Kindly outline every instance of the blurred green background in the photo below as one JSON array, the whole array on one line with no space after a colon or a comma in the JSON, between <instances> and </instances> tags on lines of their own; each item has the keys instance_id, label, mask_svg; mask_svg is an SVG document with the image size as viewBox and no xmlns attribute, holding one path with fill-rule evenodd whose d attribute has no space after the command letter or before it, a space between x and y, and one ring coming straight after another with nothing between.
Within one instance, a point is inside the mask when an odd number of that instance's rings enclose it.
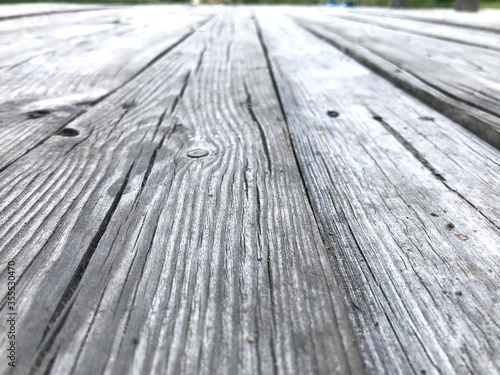
<instances>
[{"instance_id":1,"label":"blurred green background","mask_svg":"<svg viewBox=\"0 0 500 375\"><path fill-rule=\"evenodd\" d=\"M0 0L0 4L15 3L42 2L80 3L114 3L143 4L159 3L163 4L174 3L176 4L189 3L189 1L183 0L71 0L68 1L54 0ZM406 8L454 8L454 0L405 0ZM242 4L286 4L309 5L322 5L326 4L326 0L240 0ZM350 0L357 6L387 6L389 0ZM500 0L488 0L486 1L481 1L481 9L492 8L496 8L500 9ZM223 2L222 0L215 0L214 3Z\"/></svg>"}]
</instances>

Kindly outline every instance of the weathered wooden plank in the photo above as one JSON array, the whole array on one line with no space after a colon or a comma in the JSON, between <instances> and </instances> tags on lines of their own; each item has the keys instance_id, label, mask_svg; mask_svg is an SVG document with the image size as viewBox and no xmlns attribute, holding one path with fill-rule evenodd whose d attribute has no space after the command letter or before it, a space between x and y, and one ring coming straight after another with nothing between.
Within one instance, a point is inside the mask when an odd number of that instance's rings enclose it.
<instances>
[{"instance_id":1,"label":"weathered wooden plank","mask_svg":"<svg viewBox=\"0 0 500 375\"><path fill-rule=\"evenodd\" d=\"M374 29L369 25L374 25L389 29L408 32L419 35L480 47L496 50L500 50L500 35L480 30L474 30L457 27L451 27L448 25L435 24L431 23L424 24L420 21L415 21L408 19L399 19L381 14L376 16L345 10L344 12L338 11L331 14L332 16L360 22L365 25L361 26L367 34L375 33L381 31L381 29ZM335 22L333 18L331 22Z\"/></svg>"},{"instance_id":2,"label":"weathered wooden plank","mask_svg":"<svg viewBox=\"0 0 500 375\"><path fill-rule=\"evenodd\" d=\"M19 65L25 61L48 52L58 49L54 47L65 48L77 38L82 38L86 35L90 36L106 30L111 30L119 26L114 21L120 21L120 15L130 13L125 9L103 9L91 11L66 14L52 14L42 17L28 17L21 19L7 20L0 23L0 55L2 67ZM13 49L17 53L12 53Z\"/></svg>"},{"instance_id":3,"label":"weathered wooden plank","mask_svg":"<svg viewBox=\"0 0 500 375\"><path fill-rule=\"evenodd\" d=\"M318 21L314 11L307 14L297 15L302 25L322 37L327 39L335 45L369 66L396 84L459 123L494 146L500 149L500 86L494 79L500 72L500 52L409 34L397 31L391 31L372 25L378 32L366 33L359 27L359 23L338 19L333 23L323 19ZM410 49L402 49L400 45L412 45Z\"/></svg>"},{"instance_id":4,"label":"weathered wooden plank","mask_svg":"<svg viewBox=\"0 0 500 375\"><path fill-rule=\"evenodd\" d=\"M147 68L139 76L70 125L81 134L76 137L53 136L0 174L0 222L1 264L14 259L18 267L19 317L21 336L19 362L25 369L53 374L192 373L215 374L361 373L354 336L345 314L343 302L301 180L255 26L247 13L231 12L215 20Z\"/></svg>"},{"instance_id":5,"label":"weathered wooden plank","mask_svg":"<svg viewBox=\"0 0 500 375\"><path fill-rule=\"evenodd\" d=\"M402 142L408 145L414 154L426 161L434 172L451 189L456 191L483 215L495 225L500 228L500 209L497 202L498 188L500 184L500 177L498 170L500 163L498 151L481 140L471 136L469 132L461 128L441 114L418 102L408 95L403 95L400 90L373 74L363 78L363 85L359 85L356 89L356 96L358 101L369 107L382 118L398 138L402 138Z\"/></svg>"},{"instance_id":6,"label":"weathered wooden plank","mask_svg":"<svg viewBox=\"0 0 500 375\"><path fill-rule=\"evenodd\" d=\"M83 4L73 4L51 3L35 3L31 4L0 4L0 21L11 19L24 17L41 16L58 13L69 13L89 11L99 9L106 9L110 8L109 5ZM116 6L110 6L115 8Z\"/></svg>"},{"instance_id":7,"label":"weathered wooden plank","mask_svg":"<svg viewBox=\"0 0 500 375\"><path fill-rule=\"evenodd\" d=\"M49 28L36 39L30 35L29 39L38 40L42 39L46 48L42 54L37 43L34 48L26 47L30 55L22 62L0 67L0 85L7 89L0 94L0 168L2 169L56 133L70 121L104 97L123 85L148 66L151 62L194 33L198 27L208 21L215 11L187 11L187 7L170 9L166 7L142 8L126 11L116 12L111 19L109 14L98 22L104 28L97 28L93 35L88 29L94 27L92 22L85 29L77 25L77 32L67 29L66 34L76 34L71 38L63 37L60 42L54 41L53 35L61 34L61 30L54 25L55 31ZM123 24L118 26L113 22L117 19L123 20Z\"/></svg>"},{"instance_id":8,"label":"weathered wooden plank","mask_svg":"<svg viewBox=\"0 0 500 375\"><path fill-rule=\"evenodd\" d=\"M161 17L180 16L193 13L202 14L213 14L217 13L217 8L199 8L195 9L184 6L132 6L134 7L108 8L73 14L50 14L43 17L28 17L22 20L8 20L0 23L0 46L2 53L2 65L15 60L18 56L33 51L42 50L55 47L51 43L57 43L64 48L63 40L69 43L75 39L100 33L105 30L110 31L118 29L125 32L132 27L139 28L161 23ZM16 54L9 54L4 51L12 51L12 47L18 47ZM168 17L162 20L169 23Z\"/></svg>"},{"instance_id":9,"label":"weathered wooden plank","mask_svg":"<svg viewBox=\"0 0 500 375\"><path fill-rule=\"evenodd\" d=\"M373 109L372 104L396 91L382 87L389 84L378 78L381 89L376 91L362 89L366 81L376 81L373 73L351 60L327 44L278 15L262 11L258 13L258 18L297 157L323 238L330 250L329 254L341 281L355 329L359 335L364 362L368 373L408 374L429 373L456 374L472 373L485 374L499 372L500 363L497 349L500 345L500 316L497 309L499 298L500 230L445 183L434 168L415 154L410 144L392 130L394 116L379 117L378 108L390 109L393 96ZM404 93L400 92L408 111L420 111L421 105L408 100ZM402 122L405 113L399 113L397 121ZM398 105L391 110L402 111Z\"/></svg>"},{"instance_id":10,"label":"weathered wooden plank","mask_svg":"<svg viewBox=\"0 0 500 375\"><path fill-rule=\"evenodd\" d=\"M68 94L97 91L92 94L98 98L123 79L120 75L128 75L128 65L133 65L130 69L136 72L137 68L133 66L142 60L149 61L167 46L171 45L173 39L180 40L185 29L190 30L206 20L215 12L193 11L184 6L180 12L178 7L163 7L157 8L141 7L112 13L106 12L106 17L96 21L92 16L90 22L84 17L72 20L78 25L69 27L65 22L60 26L52 22L45 27L26 30L21 39L10 34L2 36L2 63L1 85L9 89L1 93L0 102L38 98L50 99ZM11 52L17 42L19 50L12 62ZM78 80L71 76L79 73ZM164 37L163 32L168 36L166 42Z\"/></svg>"},{"instance_id":11,"label":"weathered wooden plank","mask_svg":"<svg viewBox=\"0 0 500 375\"><path fill-rule=\"evenodd\" d=\"M349 11L356 13L360 13L369 14L386 17L390 17L413 20L428 23L434 23L446 25L457 26L465 28L481 30L492 33L500 33L500 11L496 10L482 10L477 13L463 13L450 10L441 9L437 10L398 10L375 8L358 8Z\"/></svg>"},{"instance_id":12,"label":"weathered wooden plank","mask_svg":"<svg viewBox=\"0 0 500 375\"><path fill-rule=\"evenodd\" d=\"M4 21L0 23L0 35L1 41L0 48L2 60L2 65L6 65L10 61L14 61L17 57L31 51L41 50L52 47L51 43L56 43L62 41L68 41L75 37L95 34L99 32L104 28L108 29L117 28L118 23L113 23L114 20L120 21L121 15L130 15L133 10L131 8L111 9L107 8L85 12L68 14L50 14L43 17L27 17L21 20L17 19ZM19 47L15 54L12 53L12 47ZM144 8L133 8L139 10ZM10 50L11 54L6 53Z\"/></svg>"}]
</instances>

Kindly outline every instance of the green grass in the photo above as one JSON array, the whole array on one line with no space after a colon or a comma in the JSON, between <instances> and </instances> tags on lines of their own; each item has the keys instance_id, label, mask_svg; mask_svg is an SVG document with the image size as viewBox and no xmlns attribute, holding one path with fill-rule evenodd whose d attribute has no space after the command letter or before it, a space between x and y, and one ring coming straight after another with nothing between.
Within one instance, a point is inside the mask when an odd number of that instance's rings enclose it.
<instances>
[{"instance_id":1,"label":"green grass","mask_svg":"<svg viewBox=\"0 0 500 375\"><path fill-rule=\"evenodd\" d=\"M500 1L491 1L489 2L482 2L481 4L481 8L489 8L500 9Z\"/></svg>"}]
</instances>

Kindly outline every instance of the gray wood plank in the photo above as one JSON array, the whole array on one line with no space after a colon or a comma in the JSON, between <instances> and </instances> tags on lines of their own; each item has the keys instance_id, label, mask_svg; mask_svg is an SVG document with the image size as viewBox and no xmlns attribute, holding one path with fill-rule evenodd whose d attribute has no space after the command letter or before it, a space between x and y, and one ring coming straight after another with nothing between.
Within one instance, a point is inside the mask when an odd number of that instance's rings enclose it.
<instances>
[{"instance_id":1,"label":"gray wood plank","mask_svg":"<svg viewBox=\"0 0 500 375\"><path fill-rule=\"evenodd\" d=\"M213 21L69 126L81 133L76 137L53 136L0 174L0 227L1 265L14 258L18 267L19 317L21 336L19 359L24 371L32 370L48 374L176 374L180 373L225 374L361 373L356 341L345 312L345 306L306 195L255 26L248 12L231 11ZM0 368L7 373L5 360Z\"/></svg>"},{"instance_id":2,"label":"gray wood plank","mask_svg":"<svg viewBox=\"0 0 500 375\"><path fill-rule=\"evenodd\" d=\"M74 4L52 3L34 3L28 4L0 4L0 21L25 17L44 16L57 13L71 13L89 11L100 9L107 9L111 7L117 8L114 6L91 4Z\"/></svg>"},{"instance_id":3,"label":"gray wood plank","mask_svg":"<svg viewBox=\"0 0 500 375\"><path fill-rule=\"evenodd\" d=\"M105 13L106 17L97 20L93 17L73 17L74 26L64 22L60 25L56 20L40 28L28 29L19 39L17 30L13 38L10 33L1 37L3 47L1 51L2 64L1 85L9 89L1 93L0 102L9 102L15 100L51 99L82 92L98 98L105 94L123 79L121 75L129 75L129 70L138 71L134 65L143 60L149 61L171 44L173 39L183 39L185 29L190 30L208 19L216 12L199 10L193 11L186 7L157 7L142 7ZM12 52L15 47L19 49L14 58ZM78 73L78 78L71 77Z\"/></svg>"},{"instance_id":4,"label":"gray wood plank","mask_svg":"<svg viewBox=\"0 0 500 375\"><path fill-rule=\"evenodd\" d=\"M471 136L471 134L444 116L412 98L374 74L363 78L363 84L355 88L357 101L371 108L378 116L382 117L393 133L405 143L412 152L427 163L431 168L449 188L456 191L483 215L496 226L500 228L500 209L498 205L498 191L500 184L500 175L499 171L500 159L498 151L480 139ZM350 86L344 95L352 96L352 90ZM357 66L356 62L351 62L348 66ZM346 69L346 75L351 74L351 69ZM350 59L344 55L345 63ZM358 66L355 71L360 71Z\"/></svg>"},{"instance_id":5,"label":"gray wood plank","mask_svg":"<svg viewBox=\"0 0 500 375\"><path fill-rule=\"evenodd\" d=\"M51 43L58 43L64 47L63 41L70 43L73 39L80 38L86 35L93 35L106 30L120 29L124 31L130 28L129 26L142 27L159 23L161 16L166 17L174 15L180 16L192 13L205 14L213 14L217 12L216 8L194 8L183 6L136 6L116 8L107 8L80 13L66 14L49 14L43 17L34 17L21 20L8 20L0 23L0 31L2 66L29 52L55 47ZM5 52L12 51L12 47L17 47L16 53L9 54ZM169 18L164 18L165 23L169 22Z\"/></svg>"},{"instance_id":6,"label":"gray wood plank","mask_svg":"<svg viewBox=\"0 0 500 375\"><path fill-rule=\"evenodd\" d=\"M64 22L61 28L55 25L39 30L30 30L26 38L28 45L24 46L28 54L21 63L15 62L0 68L0 84L7 89L0 94L0 171L63 128L67 123L137 75L153 61L194 33L198 27L208 21L214 14L213 10L197 10L193 12L186 7L162 7L154 8L142 7L112 13L101 19L79 19L85 24L69 27ZM0 57L12 50L12 46L0 52ZM113 24L116 19L124 21L119 25ZM45 49L40 51L40 40ZM33 39L36 46L30 45Z\"/></svg>"},{"instance_id":7,"label":"gray wood plank","mask_svg":"<svg viewBox=\"0 0 500 375\"><path fill-rule=\"evenodd\" d=\"M486 10L482 10L476 13L462 12L458 12L448 9L431 9L419 10L415 9L407 10L399 10L376 8L359 8L351 10L354 13L362 13L380 16L414 20L426 23L435 23L445 25L457 26L468 29L474 29L481 30L492 33L500 33L500 11L490 9ZM423 27L427 26L424 23Z\"/></svg>"},{"instance_id":8,"label":"gray wood plank","mask_svg":"<svg viewBox=\"0 0 500 375\"><path fill-rule=\"evenodd\" d=\"M494 146L500 149L500 112L499 107L500 87L495 79L500 73L500 55L497 51L489 50L381 28L373 25L378 32L367 33L359 27L359 23L336 18L335 23L324 19L319 20L315 11L296 15L302 19L301 24L308 29L326 39L377 71L393 82L462 125ZM402 49L401 45L411 45L412 48Z\"/></svg>"},{"instance_id":9,"label":"gray wood plank","mask_svg":"<svg viewBox=\"0 0 500 375\"><path fill-rule=\"evenodd\" d=\"M258 20L290 131L296 155L323 238L347 299L350 316L360 339L363 358L367 373L410 374L434 373L438 374L497 373L500 369L500 360L497 349L500 345L500 317L498 313L500 256L500 230L444 182L439 174L415 153L413 148L394 131L395 122L403 121L404 113L388 115L389 109L395 111L420 112L421 105L399 93L404 99L399 106L392 106L393 97L373 108L373 104L396 90L382 87L389 84L378 78L381 89L377 91L363 89L365 82L376 81L373 74L332 47L278 14L260 11ZM485 194L497 195L498 184ZM384 107L383 117L377 112ZM498 164L493 171L498 177ZM498 199L494 206L498 213ZM427 108L425 115L433 112Z\"/></svg>"},{"instance_id":10,"label":"gray wood plank","mask_svg":"<svg viewBox=\"0 0 500 375\"><path fill-rule=\"evenodd\" d=\"M52 47L46 39L49 38L51 42L57 42L63 40L68 40L79 35L84 36L83 29L88 29L88 34L94 34L100 31L104 27L111 28L108 24L117 19L119 20L122 13L128 14L132 12L132 8L112 9L105 8L86 12L67 14L48 14L43 17L28 17L22 20L16 19L0 22L0 34L1 42L0 46L2 54L2 65L6 65L10 60L15 61L18 55L23 55L32 49L34 50ZM7 54L6 52L14 46L18 47L16 53ZM115 23L110 26L117 27ZM90 26L95 28L93 31Z\"/></svg>"},{"instance_id":11,"label":"gray wood plank","mask_svg":"<svg viewBox=\"0 0 500 375\"><path fill-rule=\"evenodd\" d=\"M370 25L374 25L393 30L403 31L419 35L480 47L496 50L500 50L500 34L479 30L474 30L447 25L428 23L423 25L422 21L416 21L409 19L400 19L388 16L384 14L376 15L369 15L351 11L346 9L345 11L338 11L329 15L350 20L361 22L366 33L373 33L380 32L381 29L372 28ZM332 21L335 22L333 17Z\"/></svg>"}]
</instances>

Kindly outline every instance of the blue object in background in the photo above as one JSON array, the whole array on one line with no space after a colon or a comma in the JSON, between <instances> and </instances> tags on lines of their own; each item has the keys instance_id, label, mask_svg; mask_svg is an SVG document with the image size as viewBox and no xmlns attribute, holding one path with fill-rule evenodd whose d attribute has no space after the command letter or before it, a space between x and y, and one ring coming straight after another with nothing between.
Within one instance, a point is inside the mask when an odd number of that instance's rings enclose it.
<instances>
[{"instance_id":1,"label":"blue object in background","mask_svg":"<svg viewBox=\"0 0 500 375\"><path fill-rule=\"evenodd\" d=\"M353 7L354 5L355 4L351 1L342 1L338 3L334 0L329 0L326 4L327 7Z\"/></svg>"}]
</instances>

